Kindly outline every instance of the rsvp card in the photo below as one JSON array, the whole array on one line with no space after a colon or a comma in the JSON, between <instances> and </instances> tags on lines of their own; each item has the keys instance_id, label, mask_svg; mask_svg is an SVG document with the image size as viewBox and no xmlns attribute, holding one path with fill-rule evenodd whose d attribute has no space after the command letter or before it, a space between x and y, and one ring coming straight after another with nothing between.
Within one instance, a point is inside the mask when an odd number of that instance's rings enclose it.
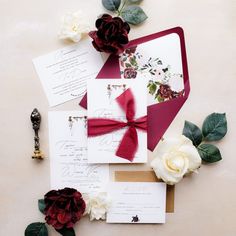
<instances>
[{"instance_id":1,"label":"rsvp card","mask_svg":"<svg viewBox=\"0 0 236 236\"><path fill-rule=\"evenodd\" d=\"M108 190L112 200L112 205L107 214L107 223L165 223L166 192L166 183L136 182L111 182L109 186Z\"/></svg>"},{"instance_id":2,"label":"rsvp card","mask_svg":"<svg viewBox=\"0 0 236 236\"><path fill-rule=\"evenodd\" d=\"M58 189L66 187L70 187L78 189L81 193L86 193L105 191L105 190L109 181L109 165L92 164L88 164L87 153L87 114L83 111L57 111L55 112L49 112L49 130L50 152L51 182L51 189Z\"/></svg>"},{"instance_id":3,"label":"rsvp card","mask_svg":"<svg viewBox=\"0 0 236 236\"><path fill-rule=\"evenodd\" d=\"M77 44L60 49L43 56L34 59L33 62L38 75L40 79L49 102L49 106L55 106L70 100L81 97L85 94L86 90L86 84L89 79L94 79L100 70L104 63L100 53L97 52L91 45L91 40L85 39Z\"/></svg>"},{"instance_id":4,"label":"rsvp card","mask_svg":"<svg viewBox=\"0 0 236 236\"><path fill-rule=\"evenodd\" d=\"M115 79L97 79L88 82L87 90L88 98L88 119L93 118L106 118L120 121L127 122L126 115L124 111L120 107L116 99L119 96L129 89L131 90L134 96L135 106L135 119L142 117L147 115L147 106L146 83L143 79L143 81ZM138 148L133 161L131 162L129 160L116 156L116 152L124 135L128 128L128 126L125 127L109 133L88 138L88 159L89 163L144 163L147 161L147 132L141 130L137 128L138 142Z\"/></svg>"}]
</instances>

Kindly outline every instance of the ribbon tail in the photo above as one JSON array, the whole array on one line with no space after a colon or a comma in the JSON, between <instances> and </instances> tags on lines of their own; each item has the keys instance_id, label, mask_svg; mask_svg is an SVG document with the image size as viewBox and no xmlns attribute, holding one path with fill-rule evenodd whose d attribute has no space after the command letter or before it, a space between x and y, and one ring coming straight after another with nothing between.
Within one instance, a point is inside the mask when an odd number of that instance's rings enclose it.
<instances>
[{"instance_id":1,"label":"ribbon tail","mask_svg":"<svg viewBox=\"0 0 236 236\"><path fill-rule=\"evenodd\" d=\"M92 119L88 119L88 137L93 137L95 136L107 134L113 132L122 128L126 126L126 123L110 119L102 118L90 118Z\"/></svg>"},{"instance_id":2,"label":"ribbon tail","mask_svg":"<svg viewBox=\"0 0 236 236\"><path fill-rule=\"evenodd\" d=\"M126 113L126 117L128 121L133 119L135 115L135 101L134 96L130 88L129 88L124 92L123 92L120 96L116 98L116 100L118 103L121 109Z\"/></svg>"},{"instance_id":3,"label":"ribbon tail","mask_svg":"<svg viewBox=\"0 0 236 236\"><path fill-rule=\"evenodd\" d=\"M133 160L138 147L138 141L137 130L133 127L129 127L129 128L124 135L116 152L116 155L120 157L129 160L131 163Z\"/></svg>"}]
</instances>

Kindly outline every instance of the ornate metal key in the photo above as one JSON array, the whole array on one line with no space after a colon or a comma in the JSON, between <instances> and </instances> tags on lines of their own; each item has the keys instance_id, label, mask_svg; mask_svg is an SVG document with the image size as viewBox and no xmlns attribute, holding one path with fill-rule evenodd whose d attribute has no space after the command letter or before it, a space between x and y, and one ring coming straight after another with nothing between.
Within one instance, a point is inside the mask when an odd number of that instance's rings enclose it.
<instances>
[{"instance_id":1,"label":"ornate metal key","mask_svg":"<svg viewBox=\"0 0 236 236\"><path fill-rule=\"evenodd\" d=\"M41 118L41 116L38 110L35 108L31 114L30 118L31 120L33 129L35 133L34 140L35 144L34 145L34 154L32 156L33 159L37 159L42 160L44 157L43 153L40 150L40 146L38 132L40 128Z\"/></svg>"}]
</instances>

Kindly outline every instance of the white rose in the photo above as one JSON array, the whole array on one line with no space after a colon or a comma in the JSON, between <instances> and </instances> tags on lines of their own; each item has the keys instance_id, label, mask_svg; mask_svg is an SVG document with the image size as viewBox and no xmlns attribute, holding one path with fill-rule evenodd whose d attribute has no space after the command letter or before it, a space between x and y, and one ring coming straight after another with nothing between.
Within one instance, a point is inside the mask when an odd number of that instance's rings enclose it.
<instances>
[{"instance_id":1,"label":"white rose","mask_svg":"<svg viewBox=\"0 0 236 236\"><path fill-rule=\"evenodd\" d=\"M182 179L185 174L195 171L200 167L201 163L201 159L196 148L193 146L192 141L184 136L182 135L178 138L166 139L161 143L159 145L157 150L156 157L151 163L151 166L154 170L158 178L162 179L165 183L172 185L178 183Z\"/></svg>"},{"instance_id":2,"label":"white rose","mask_svg":"<svg viewBox=\"0 0 236 236\"><path fill-rule=\"evenodd\" d=\"M80 41L81 38L90 31L88 24L86 23L84 18L81 12L79 11L72 13L71 12L66 14L63 18L62 21L61 29L59 33L59 38L64 39L69 39L73 41L73 42L77 42Z\"/></svg>"},{"instance_id":3,"label":"white rose","mask_svg":"<svg viewBox=\"0 0 236 236\"><path fill-rule=\"evenodd\" d=\"M86 207L85 214L89 214L90 215L90 219L91 221L95 219L98 220L100 219L105 220L106 218L106 214L111 204L110 198L108 197L107 193L98 193L89 195L83 197L86 203Z\"/></svg>"},{"instance_id":4,"label":"white rose","mask_svg":"<svg viewBox=\"0 0 236 236\"><path fill-rule=\"evenodd\" d=\"M182 91L184 86L183 83L183 77L182 79L181 74L175 74L171 75L169 82L169 84L172 90L177 91L175 92L179 92Z\"/></svg>"}]
</instances>

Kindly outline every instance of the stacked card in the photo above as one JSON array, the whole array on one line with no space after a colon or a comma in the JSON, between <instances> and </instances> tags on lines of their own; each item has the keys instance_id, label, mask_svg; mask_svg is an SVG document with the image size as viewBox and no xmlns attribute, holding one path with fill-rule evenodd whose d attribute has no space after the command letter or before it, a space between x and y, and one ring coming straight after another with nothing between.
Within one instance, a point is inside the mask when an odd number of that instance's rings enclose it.
<instances>
[{"instance_id":1,"label":"stacked card","mask_svg":"<svg viewBox=\"0 0 236 236\"><path fill-rule=\"evenodd\" d=\"M129 89L133 94L135 105L135 115L134 120L147 115L147 106L146 83L145 79L137 81L133 80L125 80L107 79L105 80L93 80L88 82L87 90L88 92L88 119L99 118L104 119L102 118L110 119L117 121L127 122L127 114L120 107L116 99ZM88 159L89 163L145 163L147 160L147 132L136 128L138 139L138 146L134 158L131 162L123 158L118 157L116 153L121 141L129 127L127 126L120 129L116 129L109 133L88 138Z\"/></svg>"}]
</instances>

